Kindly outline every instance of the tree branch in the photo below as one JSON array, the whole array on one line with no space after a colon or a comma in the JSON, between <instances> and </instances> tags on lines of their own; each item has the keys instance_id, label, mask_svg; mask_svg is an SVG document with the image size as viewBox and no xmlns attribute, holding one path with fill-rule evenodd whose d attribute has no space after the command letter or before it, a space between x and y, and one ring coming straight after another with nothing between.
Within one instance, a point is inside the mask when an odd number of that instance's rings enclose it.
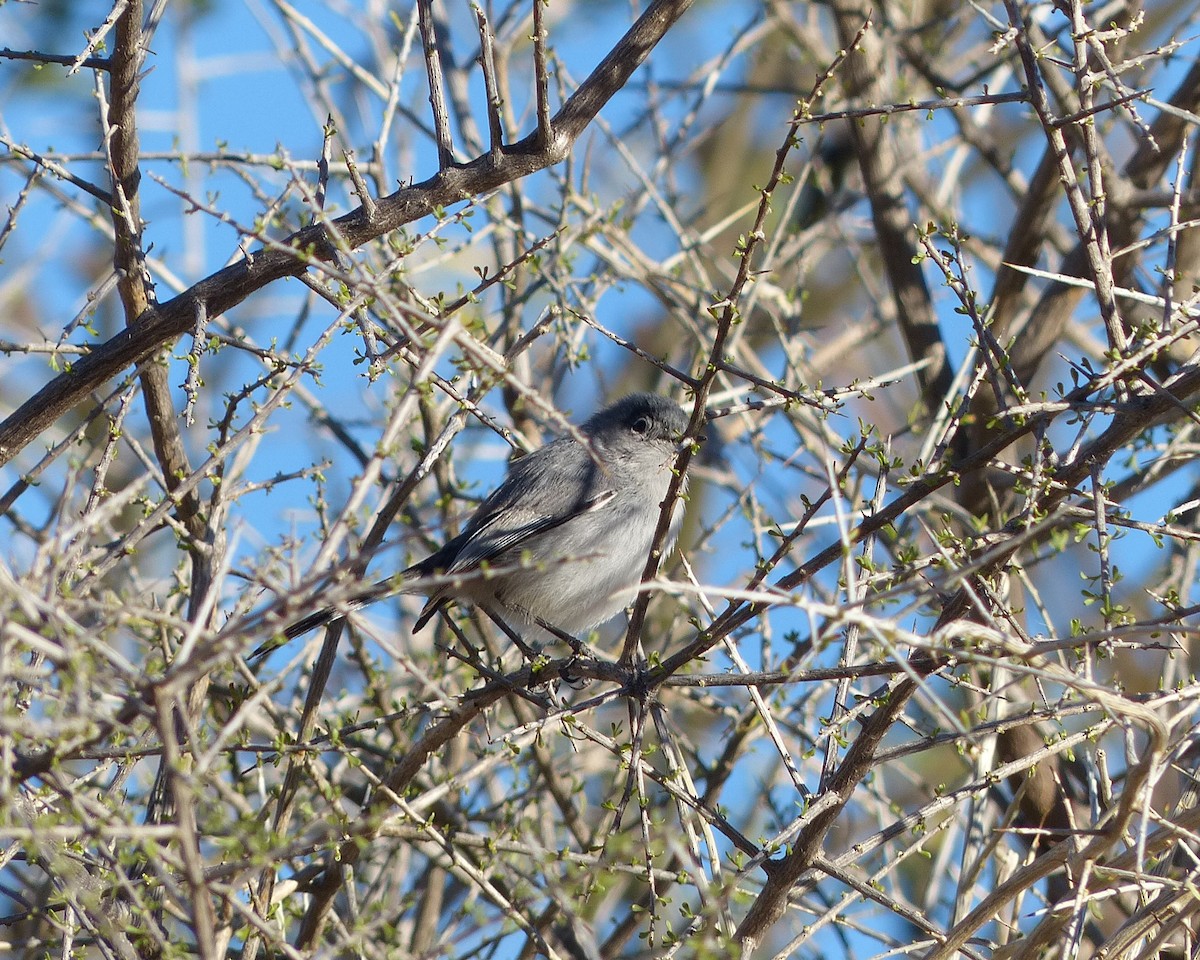
<instances>
[{"instance_id":1,"label":"tree branch","mask_svg":"<svg viewBox=\"0 0 1200 960\"><path fill-rule=\"evenodd\" d=\"M148 310L133 324L72 365L0 423L0 466L10 461L27 444L100 385L190 329L200 304L211 320L274 281L303 273L311 264L333 259L335 246L327 234L331 228L351 250L444 207L527 176L563 160L596 114L623 85L673 24L689 9L693 0L655 0L555 116L543 144L537 131L500 152L499 160L486 153L467 164L448 167L422 183L402 188L377 202L373 218L361 207L327 225L318 224L299 230L276 246L256 251L204 279L166 303Z\"/></svg>"}]
</instances>

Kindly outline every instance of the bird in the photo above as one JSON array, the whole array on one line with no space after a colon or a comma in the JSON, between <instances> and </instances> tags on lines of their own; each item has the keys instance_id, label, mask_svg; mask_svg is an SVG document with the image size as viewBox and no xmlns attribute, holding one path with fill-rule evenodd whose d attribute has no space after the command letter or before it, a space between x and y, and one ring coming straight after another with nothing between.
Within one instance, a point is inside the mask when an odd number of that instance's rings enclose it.
<instances>
[{"instance_id":1,"label":"bird","mask_svg":"<svg viewBox=\"0 0 1200 960\"><path fill-rule=\"evenodd\" d=\"M612 619L633 601L647 560L689 417L675 401L654 393L640 392L627 395L596 412L577 429L580 436L565 435L511 463L504 481L481 502L463 529L429 557L331 607L325 607L290 624L283 632L288 641L382 598L399 593L425 593L429 599L414 623L414 634L449 602L467 601L516 630L538 626L575 637ZM672 549L684 514L682 495L674 505L664 552Z\"/></svg>"}]
</instances>

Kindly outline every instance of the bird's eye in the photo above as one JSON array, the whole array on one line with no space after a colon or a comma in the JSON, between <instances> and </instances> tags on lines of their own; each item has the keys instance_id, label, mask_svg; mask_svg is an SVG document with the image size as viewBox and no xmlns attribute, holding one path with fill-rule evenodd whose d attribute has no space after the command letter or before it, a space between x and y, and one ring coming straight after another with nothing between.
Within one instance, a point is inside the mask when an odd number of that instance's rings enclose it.
<instances>
[{"instance_id":1,"label":"bird's eye","mask_svg":"<svg viewBox=\"0 0 1200 960\"><path fill-rule=\"evenodd\" d=\"M633 423L631 429L635 434L642 435L649 433L651 426L651 419L647 416L639 416Z\"/></svg>"}]
</instances>

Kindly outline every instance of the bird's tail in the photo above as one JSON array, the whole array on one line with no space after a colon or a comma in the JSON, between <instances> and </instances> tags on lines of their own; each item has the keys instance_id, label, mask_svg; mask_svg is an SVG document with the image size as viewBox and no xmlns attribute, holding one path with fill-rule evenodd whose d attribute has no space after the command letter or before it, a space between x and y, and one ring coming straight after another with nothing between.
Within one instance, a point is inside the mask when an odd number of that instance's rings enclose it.
<instances>
[{"instance_id":1,"label":"bird's tail","mask_svg":"<svg viewBox=\"0 0 1200 960\"><path fill-rule=\"evenodd\" d=\"M284 637L290 641L316 628L327 624L376 601L397 592L394 580L390 579L380 582L336 605L320 609L290 624L284 631Z\"/></svg>"}]
</instances>

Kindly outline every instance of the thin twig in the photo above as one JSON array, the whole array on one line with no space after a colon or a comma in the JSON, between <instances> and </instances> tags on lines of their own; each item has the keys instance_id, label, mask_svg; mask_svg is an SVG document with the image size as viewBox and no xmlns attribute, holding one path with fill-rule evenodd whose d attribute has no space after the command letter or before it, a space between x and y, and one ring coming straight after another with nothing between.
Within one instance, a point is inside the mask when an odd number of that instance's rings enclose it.
<instances>
[{"instance_id":1,"label":"thin twig","mask_svg":"<svg viewBox=\"0 0 1200 960\"><path fill-rule=\"evenodd\" d=\"M418 0L419 23L422 36L429 88L429 100L433 113L439 169L444 171L453 164L453 150L448 113L445 102L443 74L432 15L432 0Z\"/></svg>"},{"instance_id":2,"label":"thin twig","mask_svg":"<svg viewBox=\"0 0 1200 960\"><path fill-rule=\"evenodd\" d=\"M549 145L551 130L546 44L547 32L544 21L545 0L533 0L533 30L535 88L537 117L536 142L539 148L544 149Z\"/></svg>"},{"instance_id":3,"label":"thin twig","mask_svg":"<svg viewBox=\"0 0 1200 960\"><path fill-rule=\"evenodd\" d=\"M376 203L356 164L354 152L347 148L343 153L344 161L355 192L358 197L363 210L364 216L368 222L373 222L376 214Z\"/></svg>"},{"instance_id":4,"label":"thin twig","mask_svg":"<svg viewBox=\"0 0 1200 960\"><path fill-rule=\"evenodd\" d=\"M108 58L87 56L81 61L78 55L72 56L49 54L38 51L18 51L5 47L0 49L0 59L25 60L43 63L69 65L74 69L76 65L89 69L106 71L110 69L112 63Z\"/></svg>"},{"instance_id":5,"label":"thin twig","mask_svg":"<svg viewBox=\"0 0 1200 960\"><path fill-rule=\"evenodd\" d=\"M92 54L95 50L116 24L129 6L129 0L117 0L102 24L89 36L88 41L81 53L74 58L68 71L68 76L74 75L80 68L93 59Z\"/></svg>"},{"instance_id":6,"label":"thin twig","mask_svg":"<svg viewBox=\"0 0 1200 960\"><path fill-rule=\"evenodd\" d=\"M489 155L498 160L504 142L503 126L501 114L502 101L499 93L493 47L493 38L485 13L476 3L473 7L476 16L481 48L480 61L484 82L489 130Z\"/></svg>"}]
</instances>

